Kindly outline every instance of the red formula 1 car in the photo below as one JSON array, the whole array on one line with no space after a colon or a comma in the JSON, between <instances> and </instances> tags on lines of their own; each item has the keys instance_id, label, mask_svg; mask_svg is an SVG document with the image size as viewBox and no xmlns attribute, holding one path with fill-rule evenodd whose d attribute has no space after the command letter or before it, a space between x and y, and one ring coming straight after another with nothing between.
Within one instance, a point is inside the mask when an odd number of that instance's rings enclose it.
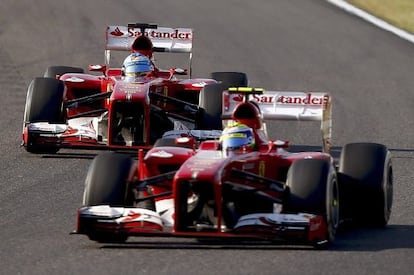
<instances>
[{"instance_id":1,"label":"red formula 1 car","mask_svg":"<svg viewBox=\"0 0 414 275\"><path fill-rule=\"evenodd\" d=\"M221 126L221 94L213 95L203 86L220 82L224 86L247 86L247 78L244 73L230 72L214 72L210 78L191 78L191 62L189 74L185 69L172 68L168 70L160 70L152 62L153 54L160 52L188 53L191 59L193 30L185 28L168 28L147 24L130 24L126 26L108 26L106 32L105 65L90 65L88 70L102 73L102 75L87 74L80 68L61 66L49 67L43 77L35 78L28 87L23 126L23 144L27 151L35 153L55 153L61 148L103 148L107 149L128 148L132 149L149 148L166 131L187 128L206 129ZM111 51L129 51L147 57L152 64L152 71L144 76L131 78L124 75L122 68L110 68ZM190 74L190 78L178 78L178 75Z\"/></svg>"},{"instance_id":2,"label":"red formula 1 car","mask_svg":"<svg viewBox=\"0 0 414 275\"><path fill-rule=\"evenodd\" d=\"M281 240L313 245L319 245L332 242L341 221L350 220L372 226L385 226L389 220L392 203L392 169L390 153L384 145L372 143L354 143L343 146L339 162L330 155L331 133L331 98L329 94L292 92L265 92L256 89L242 88L231 88L223 93L223 121L231 120L252 130L252 136L243 132L228 134L227 129L220 131L169 131L145 154L140 150L137 161L119 153L107 153L99 155L93 160L86 178L83 205L78 211L77 228L75 233L87 235L91 240L102 242L123 242L130 236L166 236L203 238L232 238L275 242ZM263 119L321 120L323 139L323 152L289 152L287 141L269 141ZM255 140L253 147L244 143L229 150L226 144L226 136L239 138L248 137ZM206 140L197 145L197 140L204 137Z\"/></svg>"}]
</instances>

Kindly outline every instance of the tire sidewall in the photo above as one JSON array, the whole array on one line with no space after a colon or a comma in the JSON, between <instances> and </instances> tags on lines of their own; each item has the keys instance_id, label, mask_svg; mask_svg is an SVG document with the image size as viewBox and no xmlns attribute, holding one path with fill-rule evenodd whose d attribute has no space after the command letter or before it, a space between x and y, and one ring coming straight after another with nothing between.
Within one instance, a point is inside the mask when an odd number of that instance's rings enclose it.
<instances>
[{"instance_id":1,"label":"tire sidewall","mask_svg":"<svg viewBox=\"0 0 414 275\"><path fill-rule=\"evenodd\" d=\"M130 157L119 153L110 152L106 152L95 157L90 166L85 181L85 186L83 198L83 205L86 206L100 205L121 206L130 206L132 203L128 201L128 181L133 170L133 162Z\"/></svg>"},{"instance_id":2,"label":"tire sidewall","mask_svg":"<svg viewBox=\"0 0 414 275\"><path fill-rule=\"evenodd\" d=\"M291 166L288 172L287 182L287 186L289 190L288 200L284 206L284 211L296 213L303 212L323 216L327 225L327 233L326 240L317 240L320 241L327 241L330 243L334 241L339 222L339 201L338 184L335 170L332 163L327 160L317 159L301 159L294 162Z\"/></svg>"},{"instance_id":3,"label":"tire sidewall","mask_svg":"<svg viewBox=\"0 0 414 275\"><path fill-rule=\"evenodd\" d=\"M390 217L393 200L393 175L391 154L387 148L383 145L375 143L351 143L345 145L341 153L339 167L341 196L343 210L342 212L346 214L345 218L352 220L355 224L367 226L382 227L386 225Z\"/></svg>"}]
</instances>

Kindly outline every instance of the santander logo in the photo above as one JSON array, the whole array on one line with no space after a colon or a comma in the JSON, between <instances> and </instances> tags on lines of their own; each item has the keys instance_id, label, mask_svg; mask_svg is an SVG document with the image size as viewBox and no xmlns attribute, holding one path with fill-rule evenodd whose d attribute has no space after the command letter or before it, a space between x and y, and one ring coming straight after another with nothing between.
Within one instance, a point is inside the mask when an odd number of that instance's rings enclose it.
<instances>
[{"instance_id":1,"label":"santander logo","mask_svg":"<svg viewBox=\"0 0 414 275\"><path fill-rule=\"evenodd\" d=\"M121 36L125 34L117 27L114 31L110 32L111 35L116 36Z\"/></svg>"},{"instance_id":2,"label":"santander logo","mask_svg":"<svg viewBox=\"0 0 414 275\"><path fill-rule=\"evenodd\" d=\"M177 29L171 29L171 31L156 31L158 30L145 31L145 33L141 33L140 30L137 30L133 28L128 28L128 36L133 37L135 37L143 35L151 38L162 39L172 39L187 40L192 39L192 34L189 32L181 32Z\"/></svg>"},{"instance_id":3,"label":"santander logo","mask_svg":"<svg viewBox=\"0 0 414 275\"><path fill-rule=\"evenodd\" d=\"M306 96L282 96L278 97L277 102L279 102L282 104L289 104L308 105L325 105L328 100L328 96L312 96L312 94L307 92Z\"/></svg>"},{"instance_id":4,"label":"santander logo","mask_svg":"<svg viewBox=\"0 0 414 275\"><path fill-rule=\"evenodd\" d=\"M266 104L273 104L277 103L277 104L300 105L325 105L328 100L328 96L314 96L310 93L308 93L303 96L298 96L280 95L276 94L270 95L253 95L252 97L257 103ZM232 100L236 102L242 102L244 97L243 95L237 95L233 97L232 96Z\"/></svg>"},{"instance_id":5,"label":"santander logo","mask_svg":"<svg viewBox=\"0 0 414 275\"><path fill-rule=\"evenodd\" d=\"M128 27L127 30L121 31L122 27L116 27L113 31L108 31L111 36L119 37L123 36L132 37L137 37L143 35L155 39L160 39L164 40L169 39L188 40L192 40L192 31L184 31L180 29L166 28L161 28L153 30L148 30L141 34L141 30L136 28Z\"/></svg>"}]
</instances>

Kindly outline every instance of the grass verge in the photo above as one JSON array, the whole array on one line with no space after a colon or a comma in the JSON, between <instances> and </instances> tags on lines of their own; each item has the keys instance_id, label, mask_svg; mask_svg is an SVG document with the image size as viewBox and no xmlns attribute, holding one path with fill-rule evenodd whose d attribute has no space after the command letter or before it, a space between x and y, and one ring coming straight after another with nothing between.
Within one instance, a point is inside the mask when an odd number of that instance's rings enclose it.
<instances>
[{"instance_id":1,"label":"grass verge","mask_svg":"<svg viewBox=\"0 0 414 275\"><path fill-rule=\"evenodd\" d=\"M414 0L348 0L348 2L352 4L389 23L407 31L414 34Z\"/></svg>"}]
</instances>

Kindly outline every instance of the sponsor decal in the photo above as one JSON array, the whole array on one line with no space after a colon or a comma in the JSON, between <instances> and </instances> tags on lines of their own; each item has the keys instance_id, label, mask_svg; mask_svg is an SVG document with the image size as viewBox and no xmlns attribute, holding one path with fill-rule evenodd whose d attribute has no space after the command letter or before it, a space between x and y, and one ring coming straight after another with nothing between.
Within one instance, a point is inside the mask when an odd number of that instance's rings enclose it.
<instances>
[{"instance_id":1,"label":"sponsor decal","mask_svg":"<svg viewBox=\"0 0 414 275\"><path fill-rule=\"evenodd\" d=\"M123 36L124 34L117 26L116 29L114 31L110 32L111 35L116 36Z\"/></svg>"},{"instance_id":2,"label":"sponsor decal","mask_svg":"<svg viewBox=\"0 0 414 275\"><path fill-rule=\"evenodd\" d=\"M192 162L186 164L186 168L190 170L192 174L192 178L194 179L198 177L199 173L209 169L211 169L215 166L213 165L217 162L213 159L217 157L217 155L211 154L209 155L212 159L203 159L201 158L195 159L194 158ZM200 156L196 155L196 158Z\"/></svg>"},{"instance_id":3,"label":"sponsor decal","mask_svg":"<svg viewBox=\"0 0 414 275\"><path fill-rule=\"evenodd\" d=\"M169 39L188 40L192 39L192 33L187 31L188 32L183 32L178 29L151 30L145 31L143 34L139 28L134 28L132 27L128 28L126 33L122 31L118 26L114 30L109 32L110 35L118 37L124 36L133 37L137 37L142 35L155 39Z\"/></svg>"},{"instance_id":4,"label":"sponsor decal","mask_svg":"<svg viewBox=\"0 0 414 275\"><path fill-rule=\"evenodd\" d=\"M74 126L69 125L66 132L62 134L62 137L77 136L81 137L82 138L88 138L95 139L96 137L96 132L93 125L93 122L91 121L84 124L78 124L77 125L76 120L74 120L70 122Z\"/></svg>"},{"instance_id":5,"label":"sponsor decal","mask_svg":"<svg viewBox=\"0 0 414 275\"><path fill-rule=\"evenodd\" d=\"M66 131L62 136L70 136L75 135L78 131L78 130L70 126L69 125Z\"/></svg>"},{"instance_id":6,"label":"sponsor decal","mask_svg":"<svg viewBox=\"0 0 414 275\"><path fill-rule=\"evenodd\" d=\"M129 223L141 221L142 222L150 222L154 223L155 221L157 224L158 220L156 218L150 215L145 213L142 213L131 211L130 212L126 214L128 215L119 218L115 220L117 224L124 223Z\"/></svg>"},{"instance_id":7,"label":"sponsor decal","mask_svg":"<svg viewBox=\"0 0 414 275\"><path fill-rule=\"evenodd\" d=\"M237 95L233 97L232 100L238 102L242 102L244 98L244 96L242 95Z\"/></svg>"},{"instance_id":8,"label":"sponsor decal","mask_svg":"<svg viewBox=\"0 0 414 275\"><path fill-rule=\"evenodd\" d=\"M187 32L181 32L180 33L178 29L176 29L171 32L163 32L155 30L147 31L146 30L144 34L142 34L151 38L162 39L178 39L187 40L191 39L191 33ZM128 36L132 37L136 37L142 35L140 29L130 28L128 28Z\"/></svg>"},{"instance_id":9,"label":"sponsor decal","mask_svg":"<svg viewBox=\"0 0 414 275\"><path fill-rule=\"evenodd\" d=\"M136 220L138 220L142 215L143 214L133 212L131 211L132 212L128 213L126 217L119 218L118 221L119 222L130 222ZM142 217L142 219L148 218L150 217ZM147 214L146 216L148 216Z\"/></svg>"},{"instance_id":10,"label":"sponsor decal","mask_svg":"<svg viewBox=\"0 0 414 275\"><path fill-rule=\"evenodd\" d=\"M273 104L277 103L278 104L301 105L325 105L328 100L328 96L314 96L310 93L308 93L304 96L300 96L272 95L253 95L250 97L258 103L265 104ZM232 98L233 101L238 102L242 102L244 97L243 95L237 95Z\"/></svg>"},{"instance_id":11,"label":"sponsor decal","mask_svg":"<svg viewBox=\"0 0 414 275\"><path fill-rule=\"evenodd\" d=\"M144 85L140 83L119 83L118 85L120 90L125 93L134 93L145 92L148 90L148 86Z\"/></svg>"},{"instance_id":12,"label":"sponsor decal","mask_svg":"<svg viewBox=\"0 0 414 275\"><path fill-rule=\"evenodd\" d=\"M277 102L280 102L282 104L289 104L308 105L323 105L327 99L326 97L322 96L317 97L312 95L311 93L307 93L305 97L299 96L283 96L283 95L279 97L278 98Z\"/></svg>"}]
</instances>

